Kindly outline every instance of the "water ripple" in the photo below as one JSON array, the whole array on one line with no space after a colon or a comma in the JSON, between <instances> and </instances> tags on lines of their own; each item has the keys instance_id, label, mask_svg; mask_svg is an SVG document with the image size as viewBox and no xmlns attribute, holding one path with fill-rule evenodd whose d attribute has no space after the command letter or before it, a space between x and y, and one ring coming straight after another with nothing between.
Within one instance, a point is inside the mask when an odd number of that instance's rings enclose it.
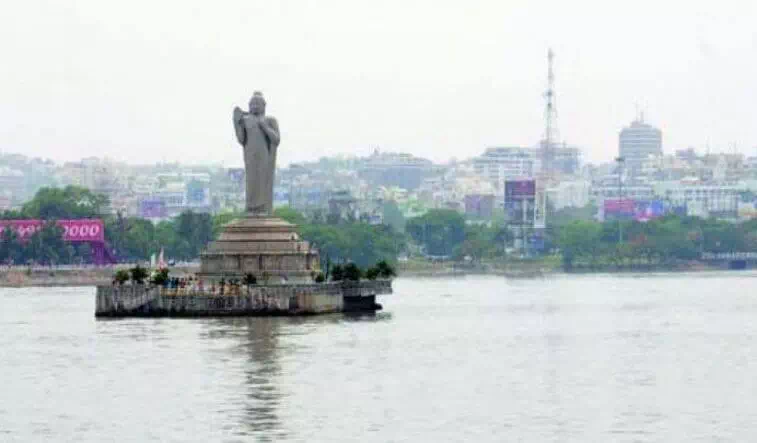
<instances>
[{"instance_id":1,"label":"water ripple","mask_svg":"<svg viewBox=\"0 0 757 443\"><path fill-rule=\"evenodd\" d=\"M753 440L757 427L753 420L755 381L757 322L753 321L757 300L743 289L753 286L755 274L711 273L704 276L693 274L569 276L511 282L501 278L399 279L393 295L381 300L387 310L374 315L274 318L94 320L91 288L1 289L0 297L0 441L226 441L672 441Z\"/></svg>"}]
</instances>

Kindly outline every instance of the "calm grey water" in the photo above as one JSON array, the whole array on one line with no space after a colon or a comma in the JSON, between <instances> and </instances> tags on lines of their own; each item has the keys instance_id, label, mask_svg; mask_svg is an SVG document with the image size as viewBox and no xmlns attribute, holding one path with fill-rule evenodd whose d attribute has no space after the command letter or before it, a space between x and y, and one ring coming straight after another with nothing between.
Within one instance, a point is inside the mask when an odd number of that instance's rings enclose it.
<instances>
[{"instance_id":1,"label":"calm grey water","mask_svg":"<svg viewBox=\"0 0 757 443\"><path fill-rule=\"evenodd\" d=\"M306 318L94 320L93 312L94 289L0 289L0 442L64 441L175 442L198 441L663 441L753 441L757 439L757 273L716 273L632 276L563 276L538 280L506 280L502 278L398 279L394 295L383 297L385 311L373 317L352 318L339 315Z\"/></svg>"}]
</instances>

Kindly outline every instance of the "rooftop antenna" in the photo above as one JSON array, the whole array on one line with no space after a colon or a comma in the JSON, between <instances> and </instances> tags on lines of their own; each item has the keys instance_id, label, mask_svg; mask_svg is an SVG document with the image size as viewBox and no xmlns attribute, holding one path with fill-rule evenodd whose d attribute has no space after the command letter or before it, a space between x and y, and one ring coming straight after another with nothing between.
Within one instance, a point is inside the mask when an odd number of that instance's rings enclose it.
<instances>
[{"instance_id":1,"label":"rooftop antenna","mask_svg":"<svg viewBox=\"0 0 757 443\"><path fill-rule=\"evenodd\" d=\"M639 101L634 102L635 108L635 121L639 123L644 123L645 119L645 113L644 106L639 103Z\"/></svg>"}]
</instances>

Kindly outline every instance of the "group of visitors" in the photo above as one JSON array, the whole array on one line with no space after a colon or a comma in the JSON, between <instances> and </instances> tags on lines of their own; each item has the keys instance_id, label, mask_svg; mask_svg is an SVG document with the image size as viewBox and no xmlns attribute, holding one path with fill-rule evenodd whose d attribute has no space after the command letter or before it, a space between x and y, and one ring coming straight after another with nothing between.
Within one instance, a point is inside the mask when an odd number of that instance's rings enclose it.
<instances>
[{"instance_id":1,"label":"group of visitors","mask_svg":"<svg viewBox=\"0 0 757 443\"><path fill-rule=\"evenodd\" d=\"M219 283L211 282L208 286L200 279L196 277L175 278L169 278L165 286L166 295L186 295L194 293L204 293L208 295L238 295L244 290L249 291L249 287L240 285L237 281L233 280L226 281L222 279Z\"/></svg>"},{"instance_id":2,"label":"group of visitors","mask_svg":"<svg viewBox=\"0 0 757 443\"><path fill-rule=\"evenodd\" d=\"M196 292L203 292L205 289L205 285L202 280L194 276L187 277L172 277L167 280L164 286L166 289L175 290L175 295L181 295Z\"/></svg>"},{"instance_id":3,"label":"group of visitors","mask_svg":"<svg viewBox=\"0 0 757 443\"><path fill-rule=\"evenodd\" d=\"M162 287L161 294L171 296L197 294L218 295L232 295L249 294L252 286L256 284L256 278L245 279L243 283L236 279L227 280L223 278L218 281L205 282L196 275L181 277L169 277L167 270L154 271L152 275L148 277L148 272L143 268L135 267L130 270L122 269L115 274L112 281L112 286L122 286L126 284L148 284ZM136 272L141 269L142 273ZM135 274L140 276L135 278Z\"/></svg>"}]
</instances>

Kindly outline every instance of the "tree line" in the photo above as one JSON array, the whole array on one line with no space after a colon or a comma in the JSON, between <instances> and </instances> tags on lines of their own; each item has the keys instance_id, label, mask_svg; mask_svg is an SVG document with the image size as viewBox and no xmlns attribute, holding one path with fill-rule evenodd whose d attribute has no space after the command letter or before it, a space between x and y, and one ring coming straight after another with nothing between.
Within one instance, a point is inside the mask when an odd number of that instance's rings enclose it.
<instances>
[{"instance_id":1,"label":"tree line","mask_svg":"<svg viewBox=\"0 0 757 443\"><path fill-rule=\"evenodd\" d=\"M240 213L223 213L215 215L185 211L172 219L154 223L149 220L117 214L113 215L107 210L109 202L106 197L77 186L68 186L64 188L41 188L33 198L22 206L21 210L0 212L0 219L41 219L45 221L44 226L23 243L14 230L6 229L0 236L0 261L21 264L32 262L47 264L89 263L92 253L88 244L65 243L62 238L63 230L54 224L56 219L100 218L104 219L106 247L121 261L132 262L145 260L162 249L166 258L189 261L196 260L207 243L217 237L225 224L244 215ZM337 264L351 262L365 268L382 260L395 261L398 254L405 246L405 236L388 225L370 225L359 220L344 221L326 217L307 219L300 213L287 207L276 210L276 215L298 225L301 236L319 249L323 260Z\"/></svg>"},{"instance_id":2,"label":"tree line","mask_svg":"<svg viewBox=\"0 0 757 443\"><path fill-rule=\"evenodd\" d=\"M167 256L180 260L193 260L213 237L213 218L208 214L185 212L171 220L154 224L149 220L117 214L113 215L108 212L109 201L107 197L78 186L68 186L64 188L41 188L32 199L25 203L20 210L0 212L0 219L41 219L46 223L26 241L20 241L16 232L8 228L0 236L0 262L54 264L74 264L91 262L91 247L86 243L67 243L63 241L63 229L54 224L56 220L65 219L102 218L105 226L105 239L108 247L120 261L138 261L147 259L163 247Z\"/></svg>"},{"instance_id":3,"label":"tree line","mask_svg":"<svg viewBox=\"0 0 757 443\"><path fill-rule=\"evenodd\" d=\"M634 221L606 221L602 223L588 220L575 220L558 227L555 231L556 235L556 243L564 268L569 269L645 268L670 267L687 261L698 260L703 252L757 252L757 220L752 220L742 223L732 223L727 221L686 216L675 216L671 215L643 223Z\"/></svg>"},{"instance_id":4,"label":"tree line","mask_svg":"<svg viewBox=\"0 0 757 443\"><path fill-rule=\"evenodd\" d=\"M0 237L0 262L77 263L90 261L91 251L87 244L64 243L61 229L54 224L56 219L100 218L104 219L106 244L120 261L144 261L162 248L166 257L178 260L196 260L205 246L219 234L225 224L244 214L238 213L206 214L187 211L172 219L156 223L136 217L109 214L107 198L80 187L70 186L64 188L43 188L19 210L0 213L2 219L44 219L46 225L23 243L12 230L6 230ZM643 223L632 221L608 221L603 223L591 220L596 208L586 207L555 211L550 209L548 226L543 235L545 254L558 255L566 269L650 266L665 266L699 258L702 252L757 252L757 220L736 224L720 220L691 217L669 216ZM335 264L352 263L367 268L383 259L393 264L401 254L470 262L493 262L506 260L508 249L513 246L513 232L502 217L486 223L467 223L463 215L453 210L433 209L420 216L405 220L396 208L389 205L390 212L385 211L384 224L374 225L359 219L341 219L337 217L307 216L291 208L278 208L274 214L297 225L301 236L319 250L322 262ZM619 242L621 228L625 240Z\"/></svg>"},{"instance_id":5,"label":"tree line","mask_svg":"<svg viewBox=\"0 0 757 443\"><path fill-rule=\"evenodd\" d=\"M63 242L64 230L54 222L59 219L76 219L97 217L109 203L107 197L93 193L83 187L69 186L65 188L41 188L32 199L24 204L19 211L0 211L0 219L40 219L46 221L41 229L32 234L28 240L21 241L16 231L9 228L0 233L0 263L22 264L32 262L44 264L77 264L91 261L92 250L87 243L76 244Z\"/></svg>"}]
</instances>

